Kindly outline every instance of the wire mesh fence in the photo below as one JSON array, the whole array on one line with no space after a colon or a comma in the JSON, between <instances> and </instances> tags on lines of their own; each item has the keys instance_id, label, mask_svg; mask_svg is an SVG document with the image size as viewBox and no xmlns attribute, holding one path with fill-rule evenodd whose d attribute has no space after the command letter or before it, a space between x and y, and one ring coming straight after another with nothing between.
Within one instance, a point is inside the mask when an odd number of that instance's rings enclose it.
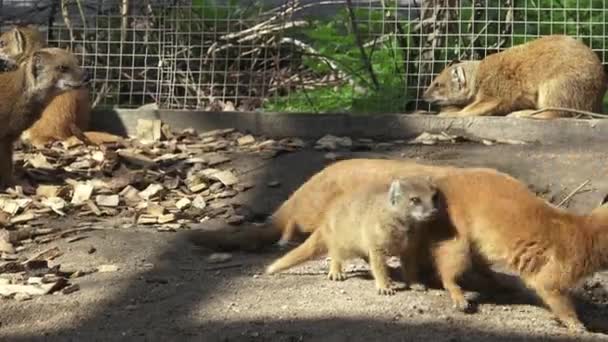
<instances>
[{"instance_id":1,"label":"wire mesh fence","mask_svg":"<svg viewBox=\"0 0 608 342\"><path fill-rule=\"evenodd\" d=\"M264 1L206 0L97 0L0 0L0 18L3 30L16 23L35 23L47 32L49 44L69 48L79 55L93 77L92 97L97 105L130 108L154 102L161 108L178 109L302 112L408 112L430 109L420 96L432 78L452 59L477 59L543 35L566 34L581 38L606 63L607 2L603 0L365 0L268 0Z\"/></svg>"}]
</instances>

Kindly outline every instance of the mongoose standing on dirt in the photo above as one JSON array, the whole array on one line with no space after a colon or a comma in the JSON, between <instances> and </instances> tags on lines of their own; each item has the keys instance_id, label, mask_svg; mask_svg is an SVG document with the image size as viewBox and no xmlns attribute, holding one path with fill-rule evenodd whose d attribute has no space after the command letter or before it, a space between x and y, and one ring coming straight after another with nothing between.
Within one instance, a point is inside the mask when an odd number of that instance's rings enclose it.
<instances>
[{"instance_id":1,"label":"mongoose standing on dirt","mask_svg":"<svg viewBox=\"0 0 608 342\"><path fill-rule=\"evenodd\" d=\"M428 177L413 177L395 180L389 184L364 187L357 191L343 195L334 201L329 208L321 225L304 243L270 265L266 271L269 275L286 269L327 252L331 258L328 278L332 280L344 280L345 276L342 270L343 261L350 258L361 257L368 261L375 280L377 290L380 294L391 295L395 292L388 274L386 262L386 256L400 256L405 282L409 285L418 284L416 256L417 239L424 229L423 225L432 219L438 211L437 192Z\"/></svg>"},{"instance_id":2,"label":"mongoose standing on dirt","mask_svg":"<svg viewBox=\"0 0 608 342\"><path fill-rule=\"evenodd\" d=\"M343 194L357 190L366 184L377 183L388 184L393 178L427 175L432 177L441 176L458 168L447 166L438 166L419 164L409 160L367 159L362 158L338 161L326 167L314 175L291 194L289 198L280 205L264 225L242 228L229 232L224 230L212 231L190 231L189 236L193 243L217 250L245 250L252 251L264 248L277 242L283 245L293 241L297 234L308 235L317 229L323 220L330 205L335 199Z\"/></svg>"},{"instance_id":3,"label":"mongoose standing on dirt","mask_svg":"<svg viewBox=\"0 0 608 342\"><path fill-rule=\"evenodd\" d=\"M0 187L5 187L12 182L12 161L13 143L21 134L25 130L38 120L47 104L56 96L65 91L76 89L85 86L89 78L79 65L77 58L66 50L55 48L45 48L35 52L20 65L18 69L0 74L0 122L4 123L0 127Z\"/></svg>"},{"instance_id":4,"label":"mongoose standing on dirt","mask_svg":"<svg viewBox=\"0 0 608 342\"><path fill-rule=\"evenodd\" d=\"M543 37L488 56L480 61L465 61L448 66L435 78L423 95L424 100L442 107L441 116L464 116L505 115L521 117L531 116L537 118L555 118L567 115L565 111L551 110L533 114L537 109L550 108L564 108L601 113L607 80L601 61L595 53L583 43L569 36L553 35Z\"/></svg>"},{"instance_id":5,"label":"mongoose standing on dirt","mask_svg":"<svg viewBox=\"0 0 608 342\"><path fill-rule=\"evenodd\" d=\"M89 90L85 87L67 91L55 97L44 109L40 118L27 130L22 135L22 139L29 142L33 145L39 147L53 141L60 141L75 136L83 140L99 144L105 141L115 141L121 137L102 132L84 132L89 126L91 110L89 96ZM0 58L17 66L21 64L36 51L46 46L46 40L38 29L34 25L18 26L0 35Z\"/></svg>"},{"instance_id":6,"label":"mongoose standing on dirt","mask_svg":"<svg viewBox=\"0 0 608 342\"><path fill-rule=\"evenodd\" d=\"M437 270L445 288L449 293L456 307L462 310L469 309L469 304L456 280L477 260L482 259L475 266L496 264L505 266L511 271L519 275L527 286L533 289L563 324L573 331L584 331L585 327L578 319L569 292L581 279L608 267L608 206L601 206L587 215L577 215L555 207L531 192L525 184L505 174L489 169L464 169L434 180L444 202L454 232L450 237L434 241Z\"/></svg>"}]
</instances>

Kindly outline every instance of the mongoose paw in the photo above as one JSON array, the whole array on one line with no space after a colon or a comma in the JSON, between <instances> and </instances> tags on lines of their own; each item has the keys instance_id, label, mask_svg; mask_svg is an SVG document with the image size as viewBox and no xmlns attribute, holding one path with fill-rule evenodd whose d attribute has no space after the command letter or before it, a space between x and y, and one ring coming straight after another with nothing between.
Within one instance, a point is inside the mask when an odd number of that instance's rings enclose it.
<instances>
[{"instance_id":1,"label":"mongoose paw","mask_svg":"<svg viewBox=\"0 0 608 342\"><path fill-rule=\"evenodd\" d=\"M385 287L379 288L377 290L378 294L383 295L390 296L395 295L396 292L394 288L390 286Z\"/></svg>"},{"instance_id":2,"label":"mongoose paw","mask_svg":"<svg viewBox=\"0 0 608 342\"><path fill-rule=\"evenodd\" d=\"M454 309L464 313L470 313L473 311L473 307L469 301L463 298L463 299L459 301L454 303Z\"/></svg>"},{"instance_id":3,"label":"mongoose paw","mask_svg":"<svg viewBox=\"0 0 608 342\"><path fill-rule=\"evenodd\" d=\"M406 284L406 289L408 289L414 291L427 291L428 289L426 285L419 283L413 283L411 284Z\"/></svg>"},{"instance_id":4,"label":"mongoose paw","mask_svg":"<svg viewBox=\"0 0 608 342\"><path fill-rule=\"evenodd\" d=\"M341 272L329 272L328 275L328 279L334 281L344 281L346 278L345 274Z\"/></svg>"},{"instance_id":5,"label":"mongoose paw","mask_svg":"<svg viewBox=\"0 0 608 342\"><path fill-rule=\"evenodd\" d=\"M563 325L567 328L569 332L575 334L579 334L586 333L587 331L586 327L579 321L575 319L574 319L567 321L563 322Z\"/></svg>"}]
</instances>

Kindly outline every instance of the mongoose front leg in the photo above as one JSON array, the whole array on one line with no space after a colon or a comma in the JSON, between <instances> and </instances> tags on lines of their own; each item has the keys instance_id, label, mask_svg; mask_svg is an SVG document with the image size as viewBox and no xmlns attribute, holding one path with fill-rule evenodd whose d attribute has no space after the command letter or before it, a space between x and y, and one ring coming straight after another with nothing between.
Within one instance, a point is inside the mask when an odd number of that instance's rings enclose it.
<instances>
[{"instance_id":1,"label":"mongoose front leg","mask_svg":"<svg viewBox=\"0 0 608 342\"><path fill-rule=\"evenodd\" d=\"M388 272L385 255L380 251L372 249L369 253L369 259L371 271L374 277L377 290L379 294L384 295L394 295L395 291L392 285Z\"/></svg>"},{"instance_id":2,"label":"mongoose front leg","mask_svg":"<svg viewBox=\"0 0 608 342\"><path fill-rule=\"evenodd\" d=\"M342 258L337 254L339 253L331 253L330 251L330 258L331 258L329 271L328 274L328 279L334 281L342 281L346 279L345 275L342 271Z\"/></svg>"},{"instance_id":3,"label":"mongoose front leg","mask_svg":"<svg viewBox=\"0 0 608 342\"><path fill-rule=\"evenodd\" d=\"M13 142L9 139L0 140L0 188L3 189L12 185L14 181L13 176Z\"/></svg>"},{"instance_id":4,"label":"mongoose front leg","mask_svg":"<svg viewBox=\"0 0 608 342\"><path fill-rule=\"evenodd\" d=\"M465 297L461 287L457 284L457 280L471 265L470 251L467 243L456 238L455 239L444 242L436 248L435 253L437 269L444 288L448 291L455 308L463 312L469 312L472 308L470 303Z\"/></svg>"},{"instance_id":5,"label":"mongoose front leg","mask_svg":"<svg viewBox=\"0 0 608 342\"><path fill-rule=\"evenodd\" d=\"M499 108L500 104L500 100L485 99L477 100L472 103L461 110L456 112L442 112L437 115L445 117L461 117L478 116L495 115Z\"/></svg>"}]
</instances>

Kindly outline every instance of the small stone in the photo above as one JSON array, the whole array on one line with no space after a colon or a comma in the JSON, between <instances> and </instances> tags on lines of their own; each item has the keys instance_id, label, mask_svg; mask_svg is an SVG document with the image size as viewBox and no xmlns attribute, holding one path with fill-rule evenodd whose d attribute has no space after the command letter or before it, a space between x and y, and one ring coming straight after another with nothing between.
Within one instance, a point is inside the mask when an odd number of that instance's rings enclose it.
<instances>
[{"instance_id":1,"label":"small stone","mask_svg":"<svg viewBox=\"0 0 608 342\"><path fill-rule=\"evenodd\" d=\"M96 252L96 248L94 246L90 246L88 250L87 251L88 254L92 254Z\"/></svg>"},{"instance_id":2,"label":"small stone","mask_svg":"<svg viewBox=\"0 0 608 342\"><path fill-rule=\"evenodd\" d=\"M268 188L269 187L277 187L281 185L280 181L274 180L267 183Z\"/></svg>"},{"instance_id":3,"label":"small stone","mask_svg":"<svg viewBox=\"0 0 608 342\"><path fill-rule=\"evenodd\" d=\"M223 263L231 260L232 258L232 254L228 253L211 253L207 258L207 263L213 264L218 263Z\"/></svg>"}]
</instances>

